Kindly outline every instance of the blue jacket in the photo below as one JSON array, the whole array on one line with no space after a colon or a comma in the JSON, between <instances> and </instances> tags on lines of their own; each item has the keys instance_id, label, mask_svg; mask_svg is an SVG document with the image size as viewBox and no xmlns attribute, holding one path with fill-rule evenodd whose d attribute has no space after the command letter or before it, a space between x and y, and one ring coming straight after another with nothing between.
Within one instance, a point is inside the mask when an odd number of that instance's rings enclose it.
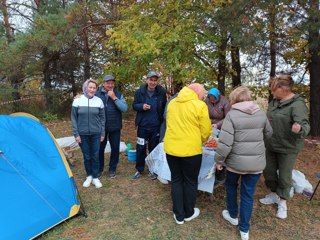
<instances>
[{"instance_id":1,"label":"blue jacket","mask_svg":"<svg viewBox=\"0 0 320 240\"><path fill-rule=\"evenodd\" d=\"M135 121L135 125L138 126L148 127L147 123L151 123L150 127L156 127L152 125L157 123L158 127L159 127L163 120L163 115L167 100L166 93L165 89L161 86L157 85L153 96L152 97L153 101L155 101L155 103L156 109L152 109L156 115L152 115L147 112L151 110L145 111L143 109L143 104L147 103L147 101L149 97L147 91L147 84L143 84L138 90L137 89L134 96L133 109L137 112Z\"/></svg>"},{"instance_id":2,"label":"blue jacket","mask_svg":"<svg viewBox=\"0 0 320 240\"><path fill-rule=\"evenodd\" d=\"M114 102L107 94L107 93L103 87L99 89L98 89L96 93L96 96L100 98L102 101L105 107L105 128L106 132L111 132L119 130L121 130L122 126L122 112L126 112L128 108L127 104L121 92L114 90L114 92L118 99Z\"/></svg>"}]
</instances>

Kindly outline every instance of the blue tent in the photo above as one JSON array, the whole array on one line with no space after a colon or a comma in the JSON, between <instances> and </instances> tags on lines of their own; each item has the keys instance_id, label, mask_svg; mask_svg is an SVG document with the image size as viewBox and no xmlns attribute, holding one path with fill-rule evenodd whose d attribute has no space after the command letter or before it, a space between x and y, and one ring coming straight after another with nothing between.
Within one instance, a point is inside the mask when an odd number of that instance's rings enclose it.
<instances>
[{"instance_id":1,"label":"blue tent","mask_svg":"<svg viewBox=\"0 0 320 240\"><path fill-rule=\"evenodd\" d=\"M77 214L80 209L76 188L72 173L69 167L64 155L55 140L53 136L47 128L40 124L36 118L30 115L22 113L18 113L11 116L4 115L0 115L0 177L1 185L0 190L1 194L0 201L0 239L28 239L33 238L63 221Z\"/></svg>"}]
</instances>

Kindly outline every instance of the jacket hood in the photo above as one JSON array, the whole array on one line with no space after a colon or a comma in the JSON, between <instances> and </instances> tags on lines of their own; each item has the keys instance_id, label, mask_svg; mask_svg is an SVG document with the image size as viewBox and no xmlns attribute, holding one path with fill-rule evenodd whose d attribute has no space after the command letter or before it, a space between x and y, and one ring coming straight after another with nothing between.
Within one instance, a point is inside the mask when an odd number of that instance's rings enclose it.
<instances>
[{"instance_id":1,"label":"jacket hood","mask_svg":"<svg viewBox=\"0 0 320 240\"><path fill-rule=\"evenodd\" d=\"M240 102L232 105L232 108L235 109L236 109L251 115L255 113L260 110L260 108L255 102L251 101L243 101L245 102Z\"/></svg>"},{"instance_id":2,"label":"jacket hood","mask_svg":"<svg viewBox=\"0 0 320 240\"><path fill-rule=\"evenodd\" d=\"M88 86L90 81L94 81L91 79L89 79L85 81L82 87L83 93L87 98L93 98L88 95Z\"/></svg>"},{"instance_id":3,"label":"jacket hood","mask_svg":"<svg viewBox=\"0 0 320 240\"><path fill-rule=\"evenodd\" d=\"M186 102L192 100L197 100L198 98L198 96L196 92L191 89L187 87L183 87L183 89L181 90L176 98L176 101L179 102Z\"/></svg>"}]
</instances>

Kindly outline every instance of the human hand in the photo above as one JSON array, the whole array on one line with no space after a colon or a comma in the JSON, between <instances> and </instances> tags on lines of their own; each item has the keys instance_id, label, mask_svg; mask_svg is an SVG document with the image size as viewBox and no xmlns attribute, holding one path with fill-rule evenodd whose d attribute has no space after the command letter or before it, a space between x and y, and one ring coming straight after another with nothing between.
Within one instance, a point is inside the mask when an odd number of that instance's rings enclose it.
<instances>
[{"instance_id":1,"label":"human hand","mask_svg":"<svg viewBox=\"0 0 320 240\"><path fill-rule=\"evenodd\" d=\"M100 142L103 142L105 138L106 137L102 136L101 135Z\"/></svg>"},{"instance_id":2,"label":"human hand","mask_svg":"<svg viewBox=\"0 0 320 240\"><path fill-rule=\"evenodd\" d=\"M143 105L143 110L150 110L151 107L152 106L146 103L144 104Z\"/></svg>"},{"instance_id":3,"label":"human hand","mask_svg":"<svg viewBox=\"0 0 320 240\"><path fill-rule=\"evenodd\" d=\"M223 169L223 165L221 164L216 164L216 169L218 170L222 170Z\"/></svg>"},{"instance_id":4,"label":"human hand","mask_svg":"<svg viewBox=\"0 0 320 240\"><path fill-rule=\"evenodd\" d=\"M301 128L301 125L300 124L295 122L292 126L291 132L292 131L293 133L297 133L296 134L300 132Z\"/></svg>"},{"instance_id":5,"label":"human hand","mask_svg":"<svg viewBox=\"0 0 320 240\"><path fill-rule=\"evenodd\" d=\"M75 137L75 140L78 144L81 143L81 139L79 135L78 137Z\"/></svg>"},{"instance_id":6,"label":"human hand","mask_svg":"<svg viewBox=\"0 0 320 240\"><path fill-rule=\"evenodd\" d=\"M117 98L113 90L109 90L107 93L108 96L114 100Z\"/></svg>"}]
</instances>

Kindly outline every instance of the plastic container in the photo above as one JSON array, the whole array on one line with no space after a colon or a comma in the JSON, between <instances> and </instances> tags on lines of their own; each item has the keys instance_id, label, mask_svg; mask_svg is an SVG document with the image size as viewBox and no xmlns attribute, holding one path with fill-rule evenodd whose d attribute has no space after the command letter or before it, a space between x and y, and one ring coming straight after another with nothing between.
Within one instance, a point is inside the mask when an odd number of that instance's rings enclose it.
<instances>
[{"instance_id":1,"label":"plastic container","mask_svg":"<svg viewBox=\"0 0 320 240\"><path fill-rule=\"evenodd\" d=\"M128 151L130 151L133 147L131 143L128 143L126 146L126 155L128 155Z\"/></svg>"},{"instance_id":2,"label":"plastic container","mask_svg":"<svg viewBox=\"0 0 320 240\"><path fill-rule=\"evenodd\" d=\"M132 150L132 149L128 151L128 156L127 154L128 160L129 161L136 161L136 150Z\"/></svg>"}]
</instances>

